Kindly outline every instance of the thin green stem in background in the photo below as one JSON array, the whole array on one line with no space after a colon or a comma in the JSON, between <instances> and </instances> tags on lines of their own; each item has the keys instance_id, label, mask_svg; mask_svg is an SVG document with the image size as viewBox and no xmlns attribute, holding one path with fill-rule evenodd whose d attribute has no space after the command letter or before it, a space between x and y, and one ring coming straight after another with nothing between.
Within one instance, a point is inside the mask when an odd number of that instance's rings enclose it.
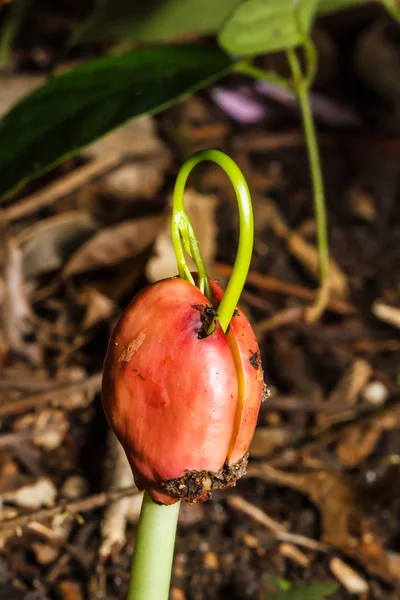
<instances>
[{"instance_id":1,"label":"thin green stem in background","mask_svg":"<svg viewBox=\"0 0 400 600\"><path fill-rule=\"evenodd\" d=\"M143 499L132 564L130 584L128 595L128 600L168 600L175 541L180 502L167 506L159 505L153 502L146 491Z\"/></svg>"},{"instance_id":2,"label":"thin green stem in background","mask_svg":"<svg viewBox=\"0 0 400 600\"><path fill-rule=\"evenodd\" d=\"M31 4L31 0L14 0L14 1L9 8L5 23L3 26L0 41L0 66L4 66L8 64L10 57L10 50L17 34L20 28L21 24L26 12Z\"/></svg>"},{"instance_id":3,"label":"thin green stem in background","mask_svg":"<svg viewBox=\"0 0 400 600\"><path fill-rule=\"evenodd\" d=\"M236 64L234 69L235 71L259 80L263 80L269 83L274 84L288 91L292 90L290 83L283 77L272 71L266 71L246 61L243 61Z\"/></svg>"},{"instance_id":4,"label":"thin green stem in background","mask_svg":"<svg viewBox=\"0 0 400 600\"><path fill-rule=\"evenodd\" d=\"M234 188L238 203L240 228L238 249L232 274L222 300L218 308L218 313L207 333L211 333L215 327L215 322L219 320L222 330L226 331L238 302L245 283L251 260L254 236L254 227L253 214L250 193L245 178L235 162L222 152L215 150L204 150L193 155L184 163L177 177L174 193L172 225L172 236L177 262L179 275L193 283L193 278L186 263L184 255L184 248L195 262L199 275L199 287L211 301L211 292L205 266L191 222L184 210L184 189L191 170L199 163L205 161L212 161L219 165L227 174Z\"/></svg>"},{"instance_id":5,"label":"thin green stem in background","mask_svg":"<svg viewBox=\"0 0 400 600\"><path fill-rule=\"evenodd\" d=\"M299 59L294 49L286 51L293 78L293 86L298 98L306 141L313 191L314 208L317 232L317 241L319 253L320 269L320 286L317 300L310 315L311 319L317 318L324 309L329 298L329 275L330 271L329 260L329 252L325 196L321 164L314 120L310 104L310 87L312 80L310 76L315 73L315 63L308 67L308 78L303 77ZM316 57L309 46L306 58L313 57L314 62Z\"/></svg>"}]
</instances>

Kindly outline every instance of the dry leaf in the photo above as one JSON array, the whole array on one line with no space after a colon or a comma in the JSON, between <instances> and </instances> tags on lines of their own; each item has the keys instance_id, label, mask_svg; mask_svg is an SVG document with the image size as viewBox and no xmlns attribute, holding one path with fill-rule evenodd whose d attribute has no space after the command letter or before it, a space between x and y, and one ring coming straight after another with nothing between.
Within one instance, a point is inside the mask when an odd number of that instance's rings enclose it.
<instances>
[{"instance_id":1,"label":"dry leaf","mask_svg":"<svg viewBox=\"0 0 400 600\"><path fill-rule=\"evenodd\" d=\"M197 239L199 243L204 261L208 268L213 264L216 251L216 240L218 232L216 222L215 213L217 205L217 199L213 196L201 194L192 189L187 189L185 193L185 209L192 222ZM150 281L155 281L177 275L177 270L176 259L171 238L170 223L170 218L168 217L164 228L157 237L154 248L154 256L148 262L146 270L146 275ZM188 258L187 260L190 270L197 270L193 262Z\"/></svg>"},{"instance_id":2,"label":"dry leaf","mask_svg":"<svg viewBox=\"0 0 400 600\"><path fill-rule=\"evenodd\" d=\"M44 565L48 565L52 563L56 560L60 553L60 548L47 544L39 542L33 542L31 547L39 564Z\"/></svg>"},{"instance_id":3,"label":"dry leaf","mask_svg":"<svg viewBox=\"0 0 400 600\"><path fill-rule=\"evenodd\" d=\"M110 298L101 293L94 288L88 287L83 290L79 295L78 302L85 307L86 311L82 326L85 330L101 322L109 319L115 311L115 304Z\"/></svg>"},{"instance_id":4,"label":"dry leaf","mask_svg":"<svg viewBox=\"0 0 400 600\"><path fill-rule=\"evenodd\" d=\"M41 274L61 268L76 250L90 238L99 229L99 225L95 222L87 211L71 211L38 222L32 226L23 230L16 240L23 249L23 262L25 278L33 278Z\"/></svg>"},{"instance_id":5,"label":"dry leaf","mask_svg":"<svg viewBox=\"0 0 400 600\"><path fill-rule=\"evenodd\" d=\"M25 357L33 363L40 363L41 353L39 347L34 341L28 341L34 334L35 328L33 316L27 294L27 289L24 278L22 253L14 239L3 233L0 251L4 269L4 287L2 291L0 314L2 329L7 348Z\"/></svg>"},{"instance_id":6,"label":"dry leaf","mask_svg":"<svg viewBox=\"0 0 400 600\"><path fill-rule=\"evenodd\" d=\"M57 489L51 480L47 477L41 477L32 484L25 485L16 490L6 492L2 496L3 501L12 503L22 507L31 508L39 508L43 506L49 506L53 505L57 495Z\"/></svg>"},{"instance_id":7,"label":"dry leaf","mask_svg":"<svg viewBox=\"0 0 400 600\"><path fill-rule=\"evenodd\" d=\"M372 574L376 575L391 583L393 579L389 567L387 554L375 538L370 528L370 524L362 517L359 506L355 487L346 479L328 471L321 471L309 473L290 473L277 470L265 463L249 465L248 476L259 476L266 482L281 485L286 485L307 495L320 511L323 534L323 541L337 548L342 552L357 561Z\"/></svg>"},{"instance_id":8,"label":"dry leaf","mask_svg":"<svg viewBox=\"0 0 400 600\"><path fill-rule=\"evenodd\" d=\"M342 436L336 447L335 453L341 464L346 467L351 468L356 466L366 459L375 449L381 437L381 429L368 426L364 428L361 424L360 426L349 428Z\"/></svg>"},{"instance_id":9,"label":"dry leaf","mask_svg":"<svg viewBox=\"0 0 400 600\"><path fill-rule=\"evenodd\" d=\"M286 445L293 439L293 431L291 431L289 427L284 428L278 427L258 427L255 432L250 448L250 456L253 458L265 458L270 455L273 451Z\"/></svg>"},{"instance_id":10,"label":"dry leaf","mask_svg":"<svg viewBox=\"0 0 400 600\"><path fill-rule=\"evenodd\" d=\"M298 233L290 230L282 215L273 201L269 199L265 199L262 218L273 230L276 235L286 240L288 249L291 253L315 279L319 279L320 268L319 267L319 253L317 247L307 241ZM331 289L337 296L345 298L348 294L348 283L347 278L338 265L332 260L330 260L330 276L329 280ZM256 214L256 222L258 221L257 212Z\"/></svg>"},{"instance_id":11,"label":"dry leaf","mask_svg":"<svg viewBox=\"0 0 400 600\"><path fill-rule=\"evenodd\" d=\"M152 155L168 155L168 151L166 146L158 136L156 123L152 117L146 116L130 122L100 139L83 151L83 154L90 157L96 157L105 153L115 152L129 155L135 157L140 157Z\"/></svg>"},{"instance_id":12,"label":"dry leaf","mask_svg":"<svg viewBox=\"0 0 400 600\"><path fill-rule=\"evenodd\" d=\"M164 157L158 158L157 157L147 161L133 162L124 165L108 174L102 182L102 192L115 196L120 200L127 201L131 201L136 198L151 199L156 197L164 182L166 169L168 164Z\"/></svg>"},{"instance_id":13,"label":"dry leaf","mask_svg":"<svg viewBox=\"0 0 400 600\"><path fill-rule=\"evenodd\" d=\"M69 260L63 271L63 276L67 277L88 271L116 265L126 259L139 254L150 247L165 222L164 216L158 216L144 217L127 221L118 224L104 229L95 235L80 248Z\"/></svg>"},{"instance_id":14,"label":"dry leaf","mask_svg":"<svg viewBox=\"0 0 400 600\"><path fill-rule=\"evenodd\" d=\"M21 417L14 422L14 432L23 431L29 429L33 430L32 440L35 445L43 448L48 451L58 448L62 443L69 428L69 422L64 412L56 409L45 409L37 413L30 413Z\"/></svg>"},{"instance_id":15,"label":"dry leaf","mask_svg":"<svg viewBox=\"0 0 400 600\"><path fill-rule=\"evenodd\" d=\"M171 155L167 147L158 135L156 123L151 117L147 116L131 122L106 136L83 152L92 158L117 153L125 158L125 163L105 176L101 182L101 192L115 196L118 200L129 201L139 197L149 199L154 198L165 181L165 173L171 161Z\"/></svg>"},{"instance_id":16,"label":"dry leaf","mask_svg":"<svg viewBox=\"0 0 400 600\"><path fill-rule=\"evenodd\" d=\"M366 360L358 359L350 365L336 385L325 404L332 407L339 406L345 410L347 404L350 410L356 403L361 392L365 387L373 373L372 367ZM326 426L335 420L336 416L331 416L320 414L318 417L318 424Z\"/></svg>"}]
</instances>

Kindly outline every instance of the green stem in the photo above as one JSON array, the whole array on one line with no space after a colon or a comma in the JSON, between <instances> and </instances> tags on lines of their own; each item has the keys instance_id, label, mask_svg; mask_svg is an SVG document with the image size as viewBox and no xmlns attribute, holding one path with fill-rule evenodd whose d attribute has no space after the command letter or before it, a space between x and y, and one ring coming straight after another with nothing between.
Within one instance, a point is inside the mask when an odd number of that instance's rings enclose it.
<instances>
[{"instance_id":1,"label":"green stem","mask_svg":"<svg viewBox=\"0 0 400 600\"><path fill-rule=\"evenodd\" d=\"M153 502L146 491L143 500L137 533L131 571L130 585L128 595L128 600L168 600L176 531L179 512L180 502L167 506L159 505Z\"/></svg>"},{"instance_id":2,"label":"green stem","mask_svg":"<svg viewBox=\"0 0 400 600\"><path fill-rule=\"evenodd\" d=\"M320 156L317 140L315 125L310 104L309 90L310 84L310 78L304 79L299 60L295 50L287 50L287 56L292 71L293 79L293 86L298 98L306 141L313 191L313 195L314 207L317 231L317 241L319 250L321 287L326 289L329 282L329 252L324 188ZM316 68L313 66L312 71Z\"/></svg>"},{"instance_id":3,"label":"green stem","mask_svg":"<svg viewBox=\"0 0 400 600\"><path fill-rule=\"evenodd\" d=\"M219 165L227 174L230 179L235 191L238 204L240 229L238 250L232 274L222 300L218 308L218 313L208 331L210 334L214 329L217 320L225 332L227 329L242 292L250 265L253 247L254 229L253 214L250 194L245 178L235 162L222 152L215 150L205 150L192 155L184 164L179 172L175 186L173 204L172 229L172 238L180 277L195 283L185 260L184 249L194 259L199 275L199 286L211 301L211 293L205 265L194 232L192 224L184 210L184 189L191 170L199 163L205 161L212 161Z\"/></svg>"},{"instance_id":4,"label":"green stem","mask_svg":"<svg viewBox=\"0 0 400 600\"><path fill-rule=\"evenodd\" d=\"M289 82L283 77L274 72L270 71L266 71L252 64L245 61L243 61L236 64L234 69L235 71L251 77L255 79L263 80L269 83L274 84L286 90L291 91L291 87Z\"/></svg>"}]
</instances>

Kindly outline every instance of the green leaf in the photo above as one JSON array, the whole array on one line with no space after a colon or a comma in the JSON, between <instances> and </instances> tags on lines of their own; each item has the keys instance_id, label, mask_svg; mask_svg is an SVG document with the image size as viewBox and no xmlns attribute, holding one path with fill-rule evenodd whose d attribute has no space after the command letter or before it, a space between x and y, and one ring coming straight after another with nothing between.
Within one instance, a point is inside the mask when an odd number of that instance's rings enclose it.
<instances>
[{"instance_id":1,"label":"green leaf","mask_svg":"<svg viewBox=\"0 0 400 600\"><path fill-rule=\"evenodd\" d=\"M200 88L229 72L233 65L232 60L219 49L192 46L150 49L111 56L90 62L51 80L45 85L24 98L0 122L0 197L18 185L39 175L83 147L129 120L145 114L155 113L175 103L191 92Z\"/></svg>"},{"instance_id":2,"label":"green leaf","mask_svg":"<svg viewBox=\"0 0 400 600\"><path fill-rule=\"evenodd\" d=\"M219 44L228 52L237 55L248 56L279 51L295 47L301 43L304 35L308 35L317 6L317 0L248 0L237 9L224 25L219 36Z\"/></svg>"},{"instance_id":3,"label":"green leaf","mask_svg":"<svg viewBox=\"0 0 400 600\"><path fill-rule=\"evenodd\" d=\"M379 0L381 4L382 4L386 7L387 11L391 14L393 18L400 22L400 5L398 1L399 0Z\"/></svg>"},{"instance_id":4,"label":"green leaf","mask_svg":"<svg viewBox=\"0 0 400 600\"><path fill-rule=\"evenodd\" d=\"M365 4L370 3L370 0L319 0L317 10L319 16L322 16L341 11L347 9L353 8Z\"/></svg>"},{"instance_id":5,"label":"green leaf","mask_svg":"<svg viewBox=\"0 0 400 600\"><path fill-rule=\"evenodd\" d=\"M145 3L128 0L106 0L93 14L71 40L70 45L74 45L85 41L103 39L109 37L120 39L131 39L147 41L155 41L170 40L186 34L205 34L216 33L233 10L239 6L245 0L165 0L159 1L149 0Z\"/></svg>"},{"instance_id":6,"label":"green leaf","mask_svg":"<svg viewBox=\"0 0 400 600\"><path fill-rule=\"evenodd\" d=\"M338 589L338 585L336 584L313 583L289 588L280 591L276 594L269 598L269 600L327 600L328 597Z\"/></svg>"}]
</instances>

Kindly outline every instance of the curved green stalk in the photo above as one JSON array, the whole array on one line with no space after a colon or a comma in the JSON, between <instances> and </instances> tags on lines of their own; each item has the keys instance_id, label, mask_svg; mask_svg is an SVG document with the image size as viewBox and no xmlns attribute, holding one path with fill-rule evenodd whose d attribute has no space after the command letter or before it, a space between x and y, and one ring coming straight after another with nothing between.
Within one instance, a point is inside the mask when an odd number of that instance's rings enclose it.
<instances>
[{"instance_id":1,"label":"curved green stalk","mask_svg":"<svg viewBox=\"0 0 400 600\"><path fill-rule=\"evenodd\" d=\"M132 564L130 584L128 595L128 600L168 600L176 531L180 502L167 506L159 505L153 502L145 491L143 499Z\"/></svg>"},{"instance_id":2,"label":"curved green stalk","mask_svg":"<svg viewBox=\"0 0 400 600\"><path fill-rule=\"evenodd\" d=\"M211 293L205 265L196 239L191 221L184 211L184 189L191 170L199 163L205 161L212 161L219 165L226 173L230 179L234 188L238 204L240 228L238 251L230 280L218 309L218 313L208 331L210 334L216 326L214 322L218 320L223 330L226 331L243 289L249 268L252 254L254 234L254 227L253 214L250 193L244 176L234 161L222 152L215 150L204 150L192 155L184 164L179 172L175 186L173 204L172 229L172 237L177 261L179 276L193 283L193 278L185 261L184 250L188 253L195 262L199 275L199 287L211 301Z\"/></svg>"}]
</instances>

